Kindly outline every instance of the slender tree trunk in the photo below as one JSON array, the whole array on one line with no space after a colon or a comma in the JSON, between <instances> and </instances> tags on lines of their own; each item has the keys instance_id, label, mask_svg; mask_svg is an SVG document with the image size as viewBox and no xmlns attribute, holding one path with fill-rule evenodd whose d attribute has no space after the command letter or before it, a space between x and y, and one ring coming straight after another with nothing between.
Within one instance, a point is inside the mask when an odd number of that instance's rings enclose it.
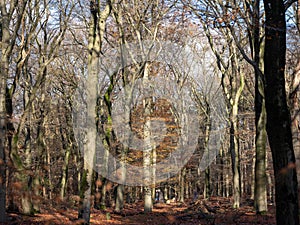
<instances>
[{"instance_id":1,"label":"slender tree trunk","mask_svg":"<svg viewBox=\"0 0 300 225\"><path fill-rule=\"evenodd\" d=\"M152 101L151 97L144 99L143 103L144 105L144 117L145 121L144 128L144 143L145 143L143 151L143 169L145 185L144 190L144 212L151 212L153 207L153 203L152 199L151 188L150 184L152 184L152 179L153 177L151 173L151 163L152 149L153 151L151 140L151 107ZM149 65L147 62L145 65L144 71L143 82L145 87L149 86L148 85L149 79Z\"/></svg>"},{"instance_id":2,"label":"slender tree trunk","mask_svg":"<svg viewBox=\"0 0 300 225\"><path fill-rule=\"evenodd\" d=\"M179 173L179 194L178 198L179 197L178 201L182 203L184 203L184 199L185 195L184 197L185 189L185 182L186 168L184 168L181 171L180 175Z\"/></svg>"},{"instance_id":3,"label":"slender tree trunk","mask_svg":"<svg viewBox=\"0 0 300 225\"><path fill-rule=\"evenodd\" d=\"M71 113L72 107L70 103L69 107L65 106L63 111L65 114L65 121L66 125L67 125L65 129L62 125L63 121L60 121L60 133L63 144L63 148L65 151L64 159L64 163L62 169L62 173L60 185L60 196L62 200L66 197L65 196L68 180L68 171L69 163L73 147L73 143L75 143L75 139L74 134L72 129L70 129L72 126L72 122ZM60 106L58 106L58 111L60 111Z\"/></svg>"},{"instance_id":4,"label":"slender tree trunk","mask_svg":"<svg viewBox=\"0 0 300 225\"><path fill-rule=\"evenodd\" d=\"M238 107L239 101L242 91L244 87L244 76L241 72L240 74L240 84L237 88L237 74L233 75L234 76L235 76L233 83L233 88L235 87L236 88L236 92L233 96L233 102L231 112L230 121L231 125L230 130L230 146L232 163L233 181L233 201L234 199L233 207L238 209L240 205L241 189L240 167L240 153L238 135ZM233 64L238 65L234 64L237 63L237 59Z\"/></svg>"},{"instance_id":5,"label":"slender tree trunk","mask_svg":"<svg viewBox=\"0 0 300 225\"><path fill-rule=\"evenodd\" d=\"M233 206L235 208L239 208L240 204L241 188L240 167L240 153L238 136L237 131L238 133L238 109L239 99L241 95L242 91L244 87L244 79L243 74L240 74L240 85L237 89L236 93L234 97L231 114L231 119L230 117L231 122L230 133L230 146L232 163L233 179L233 197L234 201Z\"/></svg>"},{"instance_id":6,"label":"slender tree trunk","mask_svg":"<svg viewBox=\"0 0 300 225\"><path fill-rule=\"evenodd\" d=\"M115 211L118 212L119 212L123 209L124 205L124 191L125 189L123 184L120 184L117 186L115 199L116 199Z\"/></svg>"},{"instance_id":7,"label":"slender tree trunk","mask_svg":"<svg viewBox=\"0 0 300 225\"><path fill-rule=\"evenodd\" d=\"M20 167L22 168L20 175L19 173L19 177L21 181L23 186L22 188L21 207L21 212L26 215L33 215L34 213L33 206L32 202L31 195L32 184L33 174L29 174L29 171L25 168L31 165L31 144L30 144L26 146L25 153L25 157L24 166Z\"/></svg>"},{"instance_id":8,"label":"slender tree trunk","mask_svg":"<svg viewBox=\"0 0 300 225\"><path fill-rule=\"evenodd\" d=\"M255 179L254 198L254 202L257 213L263 213L267 211L267 195L266 186L267 182L266 177L266 143L267 139L266 126L266 112L265 105L264 92L263 83L261 79L257 74L256 76L255 106L256 108L256 137L255 141L256 145L255 146L256 150L255 161Z\"/></svg>"},{"instance_id":9,"label":"slender tree trunk","mask_svg":"<svg viewBox=\"0 0 300 225\"><path fill-rule=\"evenodd\" d=\"M256 128L255 149L256 153L255 157L254 190L254 204L257 213L263 213L267 211L267 195L266 186L267 182L266 177L266 144L267 140L266 127L266 117L265 100L264 85L263 68L263 63L261 59L261 56L263 52L263 47L261 46L260 35L260 1L258 0L253 2L253 6L254 10L253 17L254 24L253 29L253 37L254 47L253 51L254 55L254 61L256 65L255 69L255 122Z\"/></svg>"},{"instance_id":10,"label":"slender tree trunk","mask_svg":"<svg viewBox=\"0 0 300 225\"><path fill-rule=\"evenodd\" d=\"M206 168L204 172L205 176L204 183L204 187L203 198L205 199L210 197L210 169L208 168Z\"/></svg>"},{"instance_id":11,"label":"slender tree trunk","mask_svg":"<svg viewBox=\"0 0 300 225\"><path fill-rule=\"evenodd\" d=\"M152 201L155 201L156 190L155 186L156 180L156 166L157 156L156 147L153 148L152 151L152 177L151 175L152 183L154 184L152 188ZM156 146L156 143L154 143L154 147L155 146Z\"/></svg>"},{"instance_id":12,"label":"slender tree trunk","mask_svg":"<svg viewBox=\"0 0 300 225\"><path fill-rule=\"evenodd\" d=\"M62 175L60 185L61 185L60 190L60 196L61 200L64 200L66 190L67 186L68 174L69 161L71 152L72 144L73 143L69 143L70 145L65 148L64 162L62 170ZM62 133L61 135L63 135Z\"/></svg>"},{"instance_id":13,"label":"slender tree trunk","mask_svg":"<svg viewBox=\"0 0 300 225\"><path fill-rule=\"evenodd\" d=\"M210 110L208 102L207 105L206 103L207 107L206 109L207 111L205 114L207 118L206 117L205 135L204 147L206 152L208 152L208 154L207 158L210 159L208 146L210 131L211 127L210 116ZM208 198L210 195L210 170L209 166L205 169L204 174L205 174L204 189L204 194L203 192L204 198Z\"/></svg>"},{"instance_id":14,"label":"slender tree trunk","mask_svg":"<svg viewBox=\"0 0 300 225\"><path fill-rule=\"evenodd\" d=\"M0 222L5 222L6 218L6 159L5 155L6 137L6 113L5 100L6 80L7 76L6 71L6 66L5 68L6 63L3 56L3 51L2 54L0 70L1 74L0 75Z\"/></svg>"},{"instance_id":15,"label":"slender tree trunk","mask_svg":"<svg viewBox=\"0 0 300 225\"><path fill-rule=\"evenodd\" d=\"M267 185L266 172L266 144L267 136L265 127L266 125L266 114L265 103L264 98L260 104L261 107L259 111L256 110L257 116L256 129L256 144L255 177L254 200L255 207L257 213L263 213L267 211L267 192L266 187L267 189L266 183Z\"/></svg>"},{"instance_id":16,"label":"slender tree trunk","mask_svg":"<svg viewBox=\"0 0 300 225\"><path fill-rule=\"evenodd\" d=\"M5 108L2 108L2 93L0 93L0 222L5 222L6 218L6 164L5 149L5 145L6 141L5 140L6 134L5 130L6 125L5 120L6 113L5 112ZM0 84L0 89L4 90L6 89L2 89L2 84Z\"/></svg>"},{"instance_id":17,"label":"slender tree trunk","mask_svg":"<svg viewBox=\"0 0 300 225\"><path fill-rule=\"evenodd\" d=\"M100 209L106 209L106 200L107 194L106 196L108 182L107 179L104 178L102 181L101 193L100 202Z\"/></svg>"},{"instance_id":18,"label":"slender tree trunk","mask_svg":"<svg viewBox=\"0 0 300 225\"><path fill-rule=\"evenodd\" d=\"M273 164L275 180L276 221L278 225L299 225L298 204L298 189L294 150L293 148L290 113L287 105L287 101L285 89L285 78L284 74L285 70L286 40L286 31L285 10L284 1L280 0L264 0L264 4L266 15L266 23L265 27L266 33L265 48L264 57L265 87L267 119L267 131L273 159Z\"/></svg>"},{"instance_id":19,"label":"slender tree trunk","mask_svg":"<svg viewBox=\"0 0 300 225\"><path fill-rule=\"evenodd\" d=\"M5 54L4 48L1 49L1 53L0 78L0 222L5 222L6 218L6 159L5 155L6 137L6 108L5 99L6 93L5 93L8 74L8 64ZM2 37L2 44L3 46L5 42L5 38L9 38L5 35L4 30L5 29L9 28L8 27L4 27L3 21L2 23L2 28L3 30L1 35ZM4 17L2 13L2 22L4 19Z\"/></svg>"},{"instance_id":20,"label":"slender tree trunk","mask_svg":"<svg viewBox=\"0 0 300 225\"><path fill-rule=\"evenodd\" d=\"M121 149L120 156L119 167L118 171L119 175L118 179L119 179L115 197L116 202L115 209L116 212L120 212L123 208L124 204L124 193L125 189L124 185L126 181L126 167L125 162L128 149L128 148L129 147L125 146ZM129 126L130 116L130 102L129 104L132 95L132 91L130 87L126 92L126 99L127 103L125 105L125 115L126 125ZM130 136L128 142L130 142L131 137ZM128 126L127 130L129 131L130 129Z\"/></svg>"},{"instance_id":21,"label":"slender tree trunk","mask_svg":"<svg viewBox=\"0 0 300 225\"><path fill-rule=\"evenodd\" d=\"M232 120L231 124L230 133L231 145L230 150L231 148L231 157L232 163L233 181L232 186L233 184L233 208L239 208L240 204L241 189L240 180L240 161L238 140L235 133L237 130L237 122L233 122Z\"/></svg>"},{"instance_id":22,"label":"slender tree trunk","mask_svg":"<svg viewBox=\"0 0 300 225\"><path fill-rule=\"evenodd\" d=\"M48 171L47 169L48 180L49 181L45 183L48 183L48 194L47 198L48 197L51 203L52 197L53 187L52 180L52 176L50 168ZM51 165L51 159L50 150L47 146L46 148L46 152L45 163L49 168ZM46 191L45 192L46 194Z\"/></svg>"},{"instance_id":23,"label":"slender tree trunk","mask_svg":"<svg viewBox=\"0 0 300 225\"><path fill-rule=\"evenodd\" d=\"M165 203L167 201L169 196L168 193L168 188L166 184L165 183L163 192L163 196Z\"/></svg>"},{"instance_id":24,"label":"slender tree trunk","mask_svg":"<svg viewBox=\"0 0 300 225\"><path fill-rule=\"evenodd\" d=\"M255 160L256 162L255 158L255 156L252 161L252 167L251 171L252 175L251 182L251 194L250 199L254 200L255 198Z\"/></svg>"},{"instance_id":25,"label":"slender tree trunk","mask_svg":"<svg viewBox=\"0 0 300 225\"><path fill-rule=\"evenodd\" d=\"M121 160L119 162L119 167L118 171L119 175L118 180L119 178L119 184L117 187L115 199L116 201L115 210L116 212L120 212L123 208L124 204L124 193L125 189L124 185L126 181L126 171L127 173L125 162L128 149L128 148L129 147L125 146L121 149L120 156ZM125 87L126 102L125 107L125 122L127 127L126 131L130 131L131 128L129 127L130 121L130 106L132 95L132 89L128 83ZM129 134L129 140L126 141L130 142L131 141L131 137Z\"/></svg>"},{"instance_id":26,"label":"slender tree trunk","mask_svg":"<svg viewBox=\"0 0 300 225\"><path fill-rule=\"evenodd\" d=\"M292 89L289 97L291 109L292 127L292 133L294 150L295 154L296 166L297 170L298 190L298 195L299 201L298 199L299 207L299 211L300 209L300 184L299 186L300 180L300 112L299 108L300 108L299 102L300 96L300 59L299 57L292 85ZM300 9L299 12L300 14ZM300 31L300 26L299 29Z\"/></svg>"}]
</instances>

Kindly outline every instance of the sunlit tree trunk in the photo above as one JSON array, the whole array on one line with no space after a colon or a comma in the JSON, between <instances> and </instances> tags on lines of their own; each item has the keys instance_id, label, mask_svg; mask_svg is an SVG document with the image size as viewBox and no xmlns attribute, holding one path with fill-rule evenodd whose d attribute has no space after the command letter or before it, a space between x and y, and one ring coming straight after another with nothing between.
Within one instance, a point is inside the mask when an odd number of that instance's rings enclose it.
<instances>
[{"instance_id":1,"label":"sunlit tree trunk","mask_svg":"<svg viewBox=\"0 0 300 225\"><path fill-rule=\"evenodd\" d=\"M105 28L106 20L109 16L111 7L110 2L106 2L106 5L103 11L100 11L100 1L96 0L90 0L90 7L91 17L89 26L89 34L88 47L89 53L88 58L87 99L87 121L86 125L87 129L86 137L87 141L84 144L84 163L83 174L81 180L80 192L81 202L78 213L78 218L83 220L85 224L89 224L90 220L91 196L91 192L93 177L93 172L94 160L96 148L96 138L97 134L96 123L96 113L97 99L98 89L97 91L98 83L98 76L100 69L99 59L100 55L104 32Z\"/></svg>"},{"instance_id":2,"label":"sunlit tree trunk","mask_svg":"<svg viewBox=\"0 0 300 225\"><path fill-rule=\"evenodd\" d=\"M238 87L239 92L235 96L234 104L232 106L231 119L230 117L231 122L230 133L230 147L232 163L233 179L233 197L234 201L233 206L235 208L239 208L240 204L241 190L240 166L240 155L239 142L237 134L238 128L238 102L241 92L243 88L243 80L242 82L242 86Z\"/></svg>"},{"instance_id":3,"label":"sunlit tree trunk","mask_svg":"<svg viewBox=\"0 0 300 225\"><path fill-rule=\"evenodd\" d=\"M231 104L230 127L230 144L231 158L233 177L233 202L234 200L233 207L235 208L240 208L241 186L240 163L240 152L238 134L238 116L239 100L241 96L245 84L244 81L244 74L239 69L237 57L237 52L235 51L235 47L231 47L234 55L232 60L233 72L231 84L231 88L232 88L230 100ZM239 74L239 79L237 78Z\"/></svg>"},{"instance_id":4,"label":"sunlit tree trunk","mask_svg":"<svg viewBox=\"0 0 300 225\"><path fill-rule=\"evenodd\" d=\"M209 138L211 126L210 117L210 110L209 105L206 101L206 106L207 106L205 110L206 110L205 117L206 115L205 123L206 121L205 130L205 139L204 144L205 152L208 152L208 158L210 158L209 155ZM203 195L205 199L206 198L210 197L210 169L211 168L207 167L204 172L205 177L204 184L204 191Z\"/></svg>"},{"instance_id":5,"label":"sunlit tree trunk","mask_svg":"<svg viewBox=\"0 0 300 225\"><path fill-rule=\"evenodd\" d=\"M187 191L186 186L186 168L183 168L181 171L179 178L180 178L179 181L180 182L179 185L179 194L178 198L179 197L178 201L182 203L186 202L185 201L185 191Z\"/></svg>"},{"instance_id":6,"label":"sunlit tree trunk","mask_svg":"<svg viewBox=\"0 0 300 225\"><path fill-rule=\"evenodd\" d=\"M144 114L144 120L145 120L143 133L144 131L144 139L143 160L143 170L145 186L144 187L144 212L151 212L153 207L152 194L151 184L152 184L151 164L152 153L151 132L151 122L150 118L151 114L151 109L152 99L153 98L149 97L143 100ZM143 83L146 88L149 84L149 63L145 63L143 78Z\"/></svg>"}]
</instances>

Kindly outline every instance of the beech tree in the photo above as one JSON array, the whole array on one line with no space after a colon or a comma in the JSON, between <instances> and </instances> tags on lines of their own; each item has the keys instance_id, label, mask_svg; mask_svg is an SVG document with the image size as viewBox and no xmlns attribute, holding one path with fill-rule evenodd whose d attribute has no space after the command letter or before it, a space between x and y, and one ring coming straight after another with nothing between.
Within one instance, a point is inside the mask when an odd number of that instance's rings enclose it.
<instances>
[{"instance_id":1,"label":"beech tree","mask_svg":"<svg viewBox=\"0 0 300 225\"><path fill-rule=\"evenodd\" d=\"M0 223L6 222L6 212L18 210L23 214L34 214L48 207L50 212L54 207L77 207L79 223L90 224L91 209L103 210L107 207L115 207L115 212L120 212L130 204L143 199L144 212L149 212L156 207L154 199L173 204L176 200L185 203L192 202L197 210L216 196L233 197L233 207L237 208L251 196L257 213L265 213L268 208L267 201L274 203L274 183L276 187L276 208L278 224L298 224L296 165L299 158L299 103L300 65L299 60L300 0L252 0L201 1L181 0L170 1L156 0L105 0L75 1L55 0L32 0L12 1L0 0L0 42L1 50L0 79ZM220 106L230 114L225 116L230 127L221 126L227 132L224 137L211 138L219 127L214 123L215 115L213 111ZM167 166L161 169L161 162L169 156L175 158L171 165L182 170L173 175ZM76 88L80 93L82 80L86 81L82 102L78 103L72 96ZM142 179L143 187L129 187L127 182L136 178ZM72 117L77 104L83 104L87 111L81 110L79 119ZM221 103L213 89L223 92L220 96L228 104L215 107L211 104ZM125 122L122 128L118 127L120 122L114 113L121 113ZM210 148L211 141L222 141L222 147ZM191 117L199 119L199 123L194 127L188 123ZM200 166L205 153L209 161L204 169ZM183 157L191 145L194 151L191 157ZM179 146L185 147L177 156L173 155ZM161 173L169 177L159 184ZM273 156L266 144L268 134ZM140 171L132 173L131 165L136 166ZM271 170L273 164L276 183ZM188 158L188 164L179 164ZM110 175L118 178L112 182Z\"/></svg>"},{"instance_id":2,"label":"beech tree","mask_svg":"<svg viewBox=\"0 0 300 225\"><path fill-rule=\"evenodd\" d=\"M17 34L21 25L21 20L23 16L24 11L28 1L23 1L19 8L18 2L1 0L0 3L0 13L1 17L0 24L1 58L0 71L1 75L0 80L0 130L1 134L0 139L0 165L1 169L0 176L0 211L1 209L0 218L0 222L5 222L6 202L6 166L7 160L9 156L9 143L7 139L8 135L7 128L8 121L7 112L6 97L7 83L9 76L9 70L10 62L15 45L16 44ZM9 29L17 9L20 10L16 17L16 23L15 29L13 32Z\"/></svg>"},{"instance_id":3,"label":"beech tree","mask_svg":"<svg viewBox=\"0 0 300 225\"><path fill-rule=\"evenodd\" d=\"M287 5L281 0L264 0L265 14L266 21L265 28L266 37L265 44L264 59L265 87L267 119L267 132L272 152L275 181L276 220L278 224L299 224L298 203L298 192L295 157L292 138L290 113L287 104L287 99L285 87L286 42L286 22L285 13Z\"/></svg>"},{"instance_id":4,"label":"beech tree","mask_svg":"<svg viewBox=\"0 0 300 225\"><path fill-rule=\"evenodd\" d=\"M240 65L241 55L239 54L237 44L232 41L233 38L229 28L226 26L220 28L218 33L214 34L213 28L209 22L210 15L209 12L199 12L193 7L194 11L200 20L208 40L210 46L217 60L218 68L222 74L221 84L226 98L228 109L230 113L229 117L230 125L230 143L229 150L230 148L233 177L232 177L234 201L233 206L235 208L239 208L240 204L241 190L240 163L240 153L238 133L238 117L239 103L245 84L244 75ZM221 34L224 38L224 42L216 43L216 36ZM215 6L223 8L222 10L226 11L226 6ZM226 50L219 47L222 45L226 46Z\"/></svg>"},{"instance_id":5,"label":"beech tree","mask_svg":"<svg viewBox=\"0 0 300 225\"><path fill-rule=\"evenodd\" d=\"M88 89L86 93L87 95L87 101L86 136L87 140L84 144L84 166L81 181L80 190L81 204L78 213L78 218L83 220L85 224L89 224L90 220L91 198L93 177L94 161L96 146L96 138L97 134L96 123L96 109L98 90L98 77L100 69L100 64L99 60L107 18L110 14L112 1L107 1L103 2L98 0L90 0L90 14L91 12L89 27L88 50L89 51L87 67L88 67L88 75L86 84ZM101 4L105 4L103 9Z\"/></svg>"},{"instance_id":6,"label":"beech tree","mask_svg":"<svg viewBox=\"0 0 300 225\"><path fill-rule=\"evenodd\" d=\"M286 81L288 82L289 86L288 94L289 106L291 113L291 118L293 141L293 145L295 154L298 182L298 190L300 190L300 165L299 167L300 161L300 113L299 109L300 105L300 61L299 50L298 46L300 35L300 2L299 0L295 3L289 8L287 8L287 14L286 19L292 21L292 23L287 24L287 45L288 47L287 52L287 56ZM298 29L292 29L296 27ZM300 198L299 202L300 205Z\"/></svg>"}]
</instances>

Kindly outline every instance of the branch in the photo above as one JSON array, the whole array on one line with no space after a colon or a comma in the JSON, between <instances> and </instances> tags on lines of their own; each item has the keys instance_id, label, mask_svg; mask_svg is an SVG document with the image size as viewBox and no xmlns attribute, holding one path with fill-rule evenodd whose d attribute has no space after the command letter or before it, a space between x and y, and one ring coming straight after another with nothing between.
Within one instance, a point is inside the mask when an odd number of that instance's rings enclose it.
<instances>
[{"instance_id":1,"label":"branch","mask_svg":"<svg viewBox=\"0 0 300 225\"><path fill-rule=\"evenodd\" d=\"M298 1L296 0L288 0L284 3L285 9L285 11L294 3Z\"/></svg>"}]
</instances>

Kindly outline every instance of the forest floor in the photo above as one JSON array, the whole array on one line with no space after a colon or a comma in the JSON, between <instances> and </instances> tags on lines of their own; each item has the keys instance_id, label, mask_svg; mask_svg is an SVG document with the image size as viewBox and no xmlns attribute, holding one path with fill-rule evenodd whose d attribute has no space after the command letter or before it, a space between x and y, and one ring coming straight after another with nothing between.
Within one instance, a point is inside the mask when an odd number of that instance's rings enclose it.
<instances>
[{"instance_id":1,"label":"forest floor","mask_svg":"<svg viewBox=\"0 0 300 225\"><path fill-rule=\"evenodd\" d=\"M272 205L269 206L269 212L264 215L256 215L250 200L242 203L240 209L233 209L229 198L212 197L206 200L200 200L196 202L183 204L184 203L172 203L168 204L162 203L158 203L154 205L153 212L149 213L143 213L143 202L139 202L132 204L126 204L122 213L115 213L112 209L102 210L97 210L93 209L91 215L91 224L100 225L117 225L121 224L128 225L169 225L195 224L200 225L209 224L213 225L238 224L246 225L251 224L262 224L266 225L276 224L275 219L275 207ZM60 207L60 209L55 208L45 209L39 214L32 216L26 216L15 213L9 213L10 221L7 225L36 225L40 224L51 225L69 225L80 224L81 221L77 221L77 210Z\"/></svg>"}]
</instances>

